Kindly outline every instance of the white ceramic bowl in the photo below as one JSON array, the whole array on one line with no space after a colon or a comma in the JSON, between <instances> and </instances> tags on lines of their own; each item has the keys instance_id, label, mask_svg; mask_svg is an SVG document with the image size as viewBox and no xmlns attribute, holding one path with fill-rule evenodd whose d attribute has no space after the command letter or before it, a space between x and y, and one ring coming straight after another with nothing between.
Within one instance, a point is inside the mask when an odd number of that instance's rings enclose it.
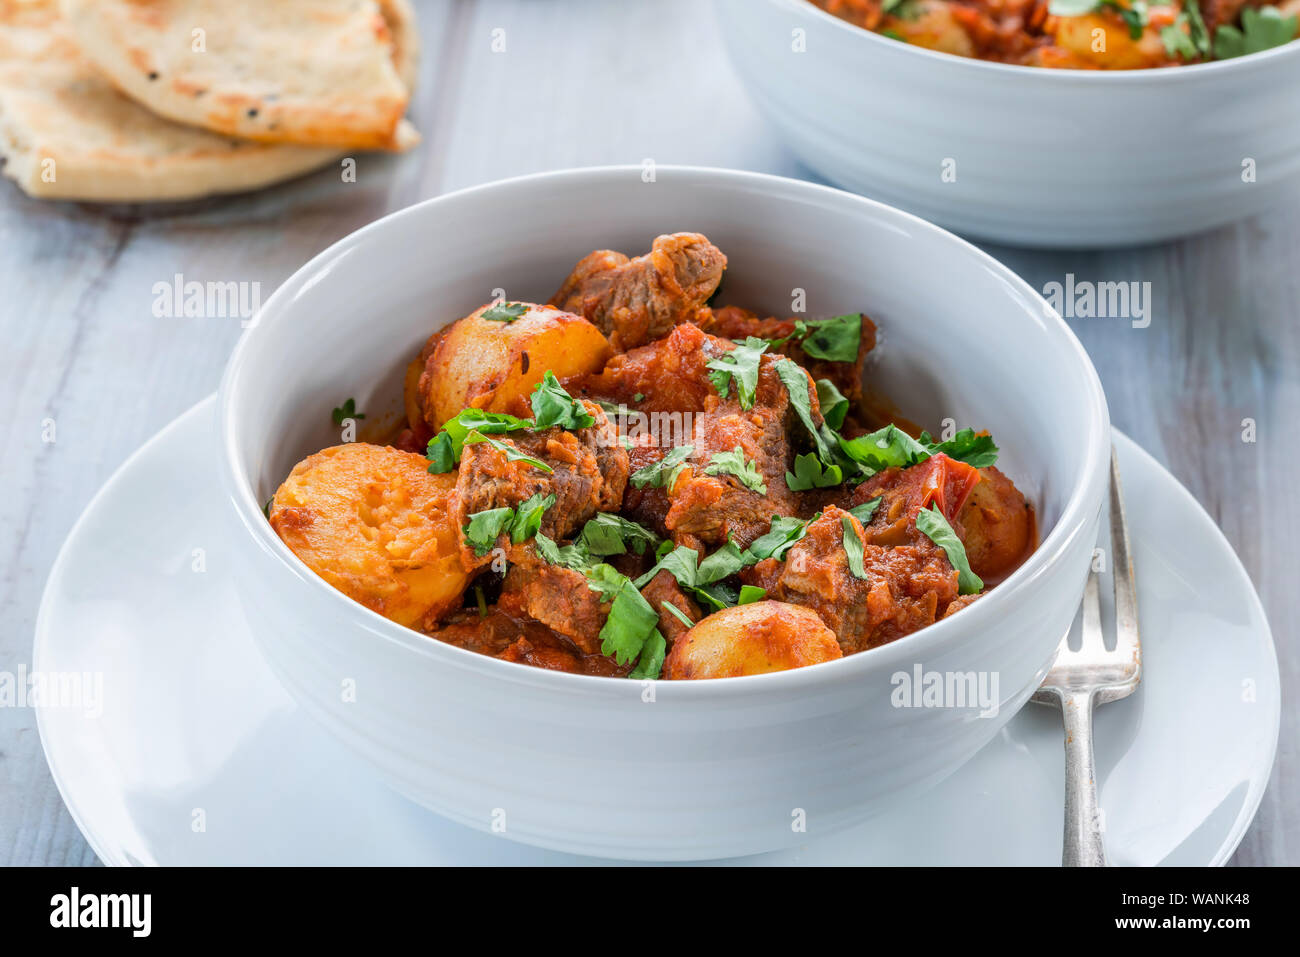
<instances>
[{"instance_id":1,"label":"white ceramic bowl","mask_svg":"<svg viewBox=\"0 0 1300 957\"><path fill-rule=\"evenodd\" d=\"M970 235L1018 245L1092 247L1159 241L1207 229L1268 209L1300 184L1300 122L1296 122L1295 101L1300 85L1300 42L1238 59L1164 69L1102 72L1012 66L937 53L876 35L826 13L806 0L716 0L719 21L733 62L754 100L798 156L830 181ZM955 162L955 181L941 175L949 161ZM1246 163L1253 164L1254 182L1242 178ZM806 52L794 52L800 38Z\"/></svg>"},{"instance_id":2,"label":"white ceramic bowl","mask_svg":"<svg viewBox=\"0 0 1300 957\"><path fill-rule=\"evenodd\" d=\"M974 754L1027 699L1073 618L1093 548L1109 450L1107 409L1097 376L1076 338L1035 292L1007 269L951 234L894 209L830 188L746 172L661 167L653 184L632 167L567 171L504 181L431 200L385 218L344 239L303 267L269 300L232 355L221 389L222 457L236 529L238 576L250 627L274 671L297 700L409 797L456 820L525 842L574 852L639 859L686 859L737 855L777 848L861 820L888 801L940 780ZM298 458L340 440L329 411L351 395L371 417L398 410L401 369L432 330L465 314L503 288L509 298L545 300L580 257L596 247L643 252L656 234L679 230L702 230L729 255L723 300L786 315L794 288L805 289L810 316L865 309L880 323L881 342L872 380L924 422L953 418L989 428L1004 448L1001 464L1037 503L1044 540L1036 553L1007 581L963 613L880 649L801 670L717 681L645 683L547 672L479 656L399 627L336 592L299 562L267 525L261 508ZM896 708L890 676L918 665L929 671L997 673L999 712L983 719L971 708Z\"/></svg>"}]
</instances>

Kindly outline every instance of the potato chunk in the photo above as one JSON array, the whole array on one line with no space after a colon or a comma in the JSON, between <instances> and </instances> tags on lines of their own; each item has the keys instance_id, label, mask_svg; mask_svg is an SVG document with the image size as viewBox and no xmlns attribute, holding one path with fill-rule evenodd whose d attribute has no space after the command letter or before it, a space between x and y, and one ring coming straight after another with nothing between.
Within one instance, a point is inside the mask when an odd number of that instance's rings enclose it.
<instances>
[{"instance_id":1,"label":"potato chunk","mask_svg":"<svg viewBox=\"0 0 1300 957\"><path fill-rule=\"evenodd\" d=\"M299 463L276 492L269 511L272 527L297 556L324 580L354 600L401 625L427 629L459 604L468 580L459 560L459 534L448 507L457 474L430 475L424 457L384 446L352 443L324 449Z\"/></svg>"},{"instance_id":2,"label":"potato chunk","mask_svg":"<svg viewBox=\"0 0 1300 957\"><path fill-rule=\"evenodd\" d=\"M665 662L663 674L668 679L698 679L743 676L801 667L843 657L836 637L815 612L807 608L778 601L762 601L725 609L707 617L676 640Z\"/></svg>"},{"instance_id":3,"label":"potato chunk","mask_svg":"<svg viewBox=\"0 0 1300 957\"><path fill-rule=\"evenodd\" d=\"M1008 477L994 467L979 469L980 476L958 518L968 559L974 572L989 583L1003 579L1018 567L1035 545L1036 532L1033 509Z\"/></svg>"},{"instance_id":4,"label":"potato chunk","mask_svg":"<svg viewBox=\"0 0 1300 957\"><path fill-rule=\"evenodd\" d=\"M520 303L504 305L527 308L519 317L506 321L483 318L483 314L495 307L485 306L432 336L423 353L425 363L417 385L418 399L426 424L434 431L464 408L473 407L490 411L527 415L530 394L548 370L560 379L599 371L612 353L608 342L599 330L584 318L549 307Z\"/></svg>"}]
</instances>

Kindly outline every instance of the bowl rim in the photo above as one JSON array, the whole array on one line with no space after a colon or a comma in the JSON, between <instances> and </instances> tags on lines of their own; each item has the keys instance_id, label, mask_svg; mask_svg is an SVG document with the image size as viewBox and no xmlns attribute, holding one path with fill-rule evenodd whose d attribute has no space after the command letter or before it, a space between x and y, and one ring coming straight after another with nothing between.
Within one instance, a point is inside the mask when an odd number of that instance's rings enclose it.
<instances>
[{"instance_id":1,"label":"bowl rim","mask_svg":"<svg viewBox=\"0 0 1300 957\"><path fill-rule=\"evenodd\" d=\"M858 681L869 673L912 666L958 632L995 629L1003 607L1039 584L1087 527L1103 499L1110 452L1109 412L1100 380L1083 345L1064 320L1033 287L1006 266L966 240L919 217L847 191L772 174L702 166L659 164L656 169L677 186L697 189L744 182L790 200L816 198L857 207L871 217L894 221L968 256L1038 307L1039 321L1056 329L1082 368L1087 391L1083 397L1089 421L1084 464L1053 529L1029 557L986 598L962 610L962 615L939 621L891 643L828 662L772 673L694 681L654 680L656 698L665 694L688 701L720 695L757 694ZM528 174L489 182L432 197L383 216L336 241L296 270L263 304L230 355L219 386L219 444L224 484L236 514L256 545L296 579L338 608L339 624L358 628L446 665L474 671L508 683L546 690L627 695L624 689L641 688L644 682L547 670L504 661L448 644L393 622L343 594L309 569L272 529L245 478L234 408L249 360L263 335L259 331L289 309L297 295L358 248L397 222L427 214L429 209L499 190L545 188L564 181L606 181L641 175L639 163L572 168Z\"/></svg>"},{"instance_id":2,"label":"bowl rim","mask_svg":"<svg viewBox=\"0 0 1300 957\"><path fill-rule=\"evenodd\" d=\"M834 28L869 38L867 42L881 45L893 51L903 50L903 55L918 55L959 71L992 72L1010 75L1029 74L1045 77L1043 82L1069 84L1111 84L1132 82L1143 85L1164 85L1186 81L1175 78L1187 73L1200 78L1212 73L1240 72L1251 69L1255 63L1300 57L1300 37L1274 48L1234 58L1165 68L1148 68L1097 70L1070 68L1050 68L1004 63L945 53L893 40L835 16L808 0L767 0L769 5L802 13L832 24Z\"/></svg>"}]
</instances>

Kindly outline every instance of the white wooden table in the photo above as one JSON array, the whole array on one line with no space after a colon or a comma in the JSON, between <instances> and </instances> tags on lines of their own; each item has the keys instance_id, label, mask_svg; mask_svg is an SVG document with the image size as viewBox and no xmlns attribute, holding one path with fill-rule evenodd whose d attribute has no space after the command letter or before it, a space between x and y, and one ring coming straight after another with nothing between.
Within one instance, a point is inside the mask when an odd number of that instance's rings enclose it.
<instances>
[{"instance_id":1,"label":"white wooden table","mask_svg":"<svg viewBox=\"0 0 1300 957\"><path fill-rule=\"evenodd\" d=\"M33 627L42 586L60 544L91 496L129 454L164 425L214 389L239 331L238 319L155 318L152 286L177 274L201 281L261 281L264 297L306 260L342 236L390 211L450 190L517 174L574 166L654 161L745 168L813 179L758 116L728 66L711 13L701 0L432 0L421 4L425 58L413 117L425 136L422 149L402 158L361 157L357 183L343 184L335 170L253 196L164 209L37 203L0 184L0 672L30 664ZM1277 638L1284 688L1295 689L1300 653L1294 642L1300 562L1294 488L1300 469L1300 201L1265 216L1171 245L1093 253L1046 253L989 247L1037 288L1073 272L1080 280L1152 282L1153 320L1145 330L1115 319L1072 322L1101 373L1115 424L1147 448L1197 496L1236 547L1264 599ZM0 707L0 864L92 864L94 856L66 812L45 764L31 710ZM1244 864L1300 864L1300 758L1296 745L1300 703L1285 700L1281 745L1271 786L1234 862ZM1258 442L1241 442L1242 419L1257 422ZM504 30L506 52L492 52L495 30ZM55 422L57 442L42 441L48 419Z\"/></svg>"}]
</instances>

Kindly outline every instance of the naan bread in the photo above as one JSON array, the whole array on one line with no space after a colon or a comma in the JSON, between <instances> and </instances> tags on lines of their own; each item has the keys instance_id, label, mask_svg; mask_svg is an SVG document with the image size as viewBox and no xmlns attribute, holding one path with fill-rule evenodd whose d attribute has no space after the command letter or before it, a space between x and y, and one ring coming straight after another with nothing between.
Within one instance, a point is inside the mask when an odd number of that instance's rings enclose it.
<instances>
[{"instance_id":1,"label":"naan bread","mask_svg":"<svg viewBox=\"0 0 1300 957\"><path fill-rule=\"evenodd\" d=\"M256 189L301 175L337 160L344 154L335 148L272 145L231 138L165 120L118 92L81 54L58 15L56 0L0 0L0 160L5 160L3 172L32 197L105 202L177 201ZM414 77L414 19L394 19L395 33L405 39L399 49L407 51L399 64ZM402 0L393 4L394 16L410 11Z\"/></svg>"},{"instance_id":2,"label":"naan bread","mask_svg":"<svg viewBox=\"0 0 1300 957\"><path fill-rule=\"evenodd\" d=\"M393 61L394 39L379 4L372 0L63 0L63 12L83 53L125 93L163 117L216 132L266 142L362 149L399 149L405 145L398 131L410 94Z\"/></svg>"}]
</instances>

